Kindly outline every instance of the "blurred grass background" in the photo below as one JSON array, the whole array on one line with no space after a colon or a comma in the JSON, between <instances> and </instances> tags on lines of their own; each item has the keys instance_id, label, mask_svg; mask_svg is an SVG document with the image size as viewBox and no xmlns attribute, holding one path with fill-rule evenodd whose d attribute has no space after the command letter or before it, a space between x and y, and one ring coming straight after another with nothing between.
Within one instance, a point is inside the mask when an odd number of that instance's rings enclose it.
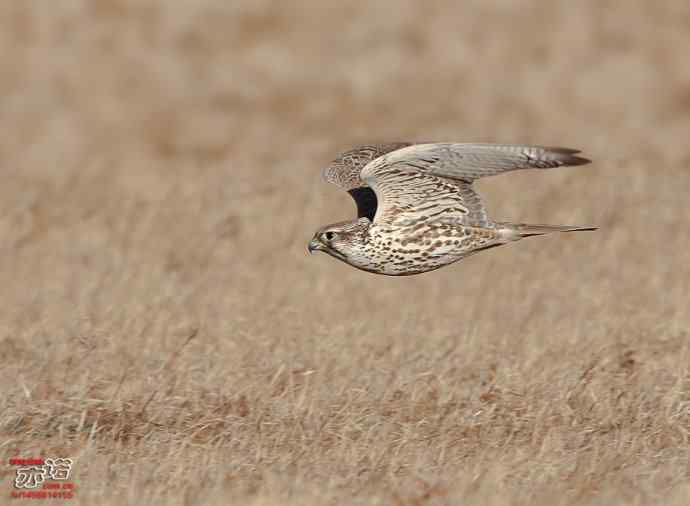
<instances>
[{"instance_id":1,"label":"blurred grass background","mask_svg":"<svg viewBox=\"0 0 690 506\"><path fill-rule=\"evenodd\" d=\"M686 214L690 182L690 7L687 2L559 2L507 0L452 2L259 2L120 0L7 1L0 4L0 251L0 456L0 501L8 499L15 468L6 464L11 455L73 458L78 501L87 504L588 504L687 504L690 499L690 234ZM402 140L533 143L581 148L594 164L554 171L514 173L480 183L495 219L599 225L598 233L535 239L487 252L440 271L404 279L371 276L321 255L308 257L305 244L318 226L354 216L349 196L320 181L319 171L340 151L359 143Z\"/></svg>"}]
</instances>

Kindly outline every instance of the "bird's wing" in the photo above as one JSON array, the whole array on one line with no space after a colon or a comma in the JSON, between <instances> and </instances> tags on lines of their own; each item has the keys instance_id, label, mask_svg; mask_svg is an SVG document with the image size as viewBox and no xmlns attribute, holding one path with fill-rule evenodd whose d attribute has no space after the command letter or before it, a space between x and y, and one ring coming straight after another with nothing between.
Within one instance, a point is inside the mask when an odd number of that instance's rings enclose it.
<instances>
[{"instance_id":1,"label":"bird's wing","mask_svg":"<svg viewBox=\"0 0 690 506\"><path fill-rule=\"evenodd\" d=\"M360 172L367 164L375 159L399 149L413 145L409 142L395 142L393 143L362 145L341 153L333 160L329 166L322 171L322 176L324 180L346 190L366 186L360 178Z\"/></svg>"},{"instance_id":2,"label":"bird's wing","mask_svg":"<svg viewBox=\"0 0 690 506\"><path fill-rule=\"evenodd\" d=\"M373 223L408 226L439 221L471 226L484 226L490 223L481 201L469 182L459 181L406 169L399 164L380 166L373 175L368 174L369 167L362 173L365 181L375 192L378 204Z\"/></svg>"},{"instance_id":3,"label":"bird's wing","mask_svg":"<svg viewBox=\"0 0 690 506\"><path fill-rule=\"evenodd\" d=\"M412 144L408 142L394 142L394 143L363 145L339 154L328 167L322 170L322 178L326 181L346 190L355 201L358 211L358 217L366 216L373 220L377 205L376 197L374 193L362 180L360 176L361 170L370 162L381 156Z\"/></svg>"},{"instance_id":4,"label":"bird's wing","mask_svg":"<svg viewBox=\"0 0 690 506\"><path fill-rule=\"evenodd\" d=\"M415 145L397 150L374 160L362 170L360 176L363 182L372 188L376 194L379 204L374 221L381 223L415 223L421 221L441 219L452 220L466 225L481 226L490 223L480 199L471 186L473 180L513 170L532 168L546 168L589 163L587 159L575 156L578 151L565 148L513 145L463 144L440 143Z\"/></svg>"}]
</instances>

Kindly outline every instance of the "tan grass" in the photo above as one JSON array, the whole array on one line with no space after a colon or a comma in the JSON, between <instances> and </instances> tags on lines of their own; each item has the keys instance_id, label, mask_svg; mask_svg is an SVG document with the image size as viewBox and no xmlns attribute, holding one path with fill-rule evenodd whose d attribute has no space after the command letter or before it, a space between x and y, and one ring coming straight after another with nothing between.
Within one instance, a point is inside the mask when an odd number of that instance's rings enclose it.
<instances>
[{"instance_id":1,"label":"tan grass","mask_svg":"<svg viewBox=\"0 0 690 506\"><path fill-rule=\"evenodd\" d=\"M73 457L78 504L444 504L685 505L690 503L690 231L687 208L690 191L690 10L685 2L536 2L293 2L159 1L119 0L45 2L11 1L0 4L0 165L0 287L0 501L8 500L14 468L6 464L11 455ZM306 243L315 227L353 215L349 198L319 181L319 169L339 150L363 141L405 139L528 142L582 147L595 164L550 172L514 174L481 183L495 218L601 226L599 233L533 239L485 253L429 275L400 279L371 276L321 256L307 256Z\"/></svg>"}]
</instances>

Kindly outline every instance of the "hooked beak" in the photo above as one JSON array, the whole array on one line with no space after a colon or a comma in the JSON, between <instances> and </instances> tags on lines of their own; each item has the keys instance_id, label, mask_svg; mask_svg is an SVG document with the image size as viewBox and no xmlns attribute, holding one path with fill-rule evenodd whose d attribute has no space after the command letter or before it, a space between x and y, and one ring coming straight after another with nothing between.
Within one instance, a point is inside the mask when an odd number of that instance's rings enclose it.
<instances>
[{"instance_id":1,"label":"hooked beak","mask_svg":"<svg viewBox=\"0 0 690 506\"><path fill-rule=\"evenodd\" d=\"M322 243L315 238L314 238L309 242L308 246L308 250L311 255L314 251L318 251L324 249L324 247Z\"/></svg>"}]
</instances>

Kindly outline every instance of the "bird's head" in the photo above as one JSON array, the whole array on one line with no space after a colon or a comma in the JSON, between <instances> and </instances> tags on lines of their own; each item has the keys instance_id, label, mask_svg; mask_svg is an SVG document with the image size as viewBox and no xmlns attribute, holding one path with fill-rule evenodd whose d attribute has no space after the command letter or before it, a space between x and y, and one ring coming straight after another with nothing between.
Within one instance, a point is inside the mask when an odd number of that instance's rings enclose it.
<instances>
[{"instance_id":1,"label":"bird's head","mask_svg":"<svg viewBox=\"0 0 690 506\"><path fill-rule=\"evenodd\" d=\"M338 259L347 263L353 264L358 256L358 252L365 246L367 239L367 231L371 224L367 217L356 220L336 223L322 227L316 232L308 245L308 250L311 254L315 251L322 251Z\"/></svg>"}]
</instances>

